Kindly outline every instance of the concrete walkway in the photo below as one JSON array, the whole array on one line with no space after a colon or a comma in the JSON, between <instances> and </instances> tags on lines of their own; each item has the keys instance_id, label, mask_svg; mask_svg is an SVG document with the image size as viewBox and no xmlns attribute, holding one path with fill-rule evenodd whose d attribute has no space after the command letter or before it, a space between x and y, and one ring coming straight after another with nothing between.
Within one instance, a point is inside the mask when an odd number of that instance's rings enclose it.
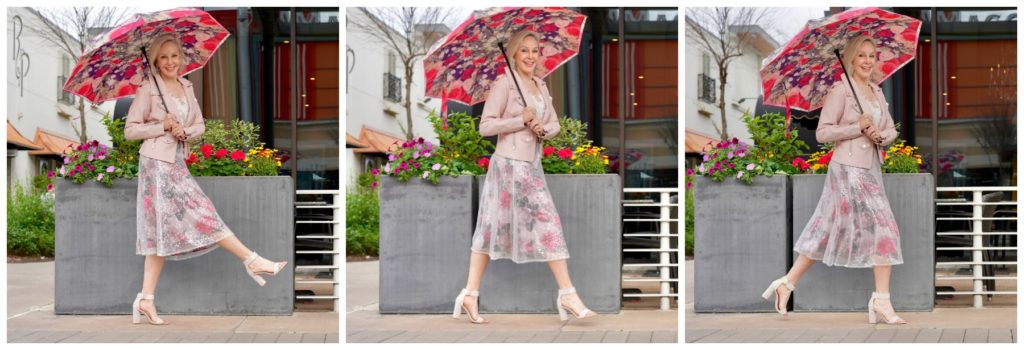
<instances>
[{"instance_id":1,"label":"concrete walkway","mask_svg":"<svg viewBox=\"0 0 1024 350\"><path fill-rule=\"evenodd\" d=\"M764 343L916 343L1009 343L1017 341L1016 326L1016 301L997 303L1002 305L978 309L961 306L964 302L960 300L943 301L931 312L901 312L900 316L909 322L905 325L868 324L865 312L807 312L791 313L788 320L783 320L773 313L715 314L697 313L693 312L693 260L687 260L686 270L685 341L701 343L741 343L745 342Z\"/></svg>"},{"instance_id":2,"label":"concrete walkway","mask_svg":"<svg viewBox=\"0 0 1024 350\"><path fill-rule=\"evenodd\" d=\"M7 341L14 343L97 342L106 343L153 342L206 342L225 343L229 342L288 343L339 343L339 333L338 312L297 312L290 316L205 316L161 315L171 324L166 326L132 325L130 315L70 316L53 314L54 278L54 262L7 264L8 285L7 304Z\"/></svg>"},{"instance_id":3,"label":"concrete walkway","mask_svg":"<svg viewBox=\"0 0 1024 350\"><path fill-rule=\"evenodd\" d=\"M571 319L564 325L555 314L483 314L490 323L481 325L471 324L464 315L460 320L453 320L450 315L382 315L377 312L379 287L378 280L379 265L377 261L347 263L347 285L346 338L348 343L408 342L425 343L430 342L453 343L475 342L494 343L598 343L602 342L619 343L629 342L646 343L674 343L678 341L678 312L649 309L627 309L618 314L580 320Z\"/></svg>"}]
</instances>

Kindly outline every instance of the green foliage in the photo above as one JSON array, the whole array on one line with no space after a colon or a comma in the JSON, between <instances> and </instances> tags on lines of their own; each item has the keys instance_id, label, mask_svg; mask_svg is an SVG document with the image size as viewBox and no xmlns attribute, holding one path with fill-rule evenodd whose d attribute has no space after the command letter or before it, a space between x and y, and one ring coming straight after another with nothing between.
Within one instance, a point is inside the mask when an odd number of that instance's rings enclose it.
<instances>
[{"instance_id":1,"label":"green foliage","mask_svg":"<svg viewBox=\"0 0 1024 350\"><path fill-rule=\"evenodd\" d=\"M244 169L240 163L229 158L231 157L215 158L211 157L201 162L194 163L189 165L189 170L192 176L240 176L244 175Z\"/></svg>"},{"instance_id":2,"label":"green foliage","mask_svg":"<svg viewBox=\"0 0 1024 350\"><path fill-rule=\"evenodd\" d=\"M49 174L41 174L33 177L32 180L32 190L37 193L41 193L48 192L50 188L53 183L52 178L47 175Z\"/></svg>"},{"instance_id":3,"label":"green foliage","mask_svg":"<svg viewBox=\"0 0 1024 350\"><path fill-rule=\"evenodd\" d=\"M785 121L785 116L779 113L767 113L759 116L744 115L743 120L747 126L755 145L752 154L761 168L760 172L765 175L778 174L795 174L803 172L792 164L793 159L804 153L810 147L798 138L798 130L792 130L787 136Z\"/></svg>"},{"instance_id":4,"label":"green foliage","mask_svg":"<svg viewBox=\"0 0 1024 350\"><path fill-rule=\"evenodd\" d=\"M109 152L108 157L112 159L112 164L121 170L120 177L130 179L137 177L138 169L138 156L143 140L127 140L124 135L125 119L111 119L108 114L101 119L101 123L105 126L111 139L113 149Z\"/></svg>"},{"instance_id":5,"label":"green foliage","mask_svg":"<svg viewBox=\"0 0 1024 350\"><path fill-rule=\"evenodd\" d=\"M559 117L560 131L556 136L544 141L544 146L551 146L557 149L564 149L562 148L574 149L588 143L587 136L587 124L579 120L574 119L567 116Z\"/></svg>"},{"instance_id":6,"label":"green foliage","mask_svg":"<svg viewBox=\"0 0 1024 350\"><path fill-rule=\"evenodd\" d=\"M495 146L481 135L477 126L475 117L464 113L452 113L447 115L447 127L440 116L432 113L428 118L432 124L435 132L438 136L440 146L436 148L436 153L439 157L438 162L443 165L443 174L452 175L483 175L487 170L479 164L481 158L494 152Z\"/></svg>"},{"instance_id":7,"label":"green foliage","mask_svg":"<svg viewBox=\"0 0 1024 350\"><path fill-rule=\"evenodd\" d=\"M545 174L569 174L573 171L570 165L569 166L571 160L562 159L556 155L549 155L543 157L541 163Z\"/></svg>"},{"instance_id":8,"label":"green foliage","mask_svg":"<svg viewBox=\"0 0 1024 350\"><path fill-rule=\"evenodd\" d=\"M54 253L54 241L55 219L53 199L52 195L41 192L26 190L19 185L7 195L7 255L46 256L52 257Z\"/></svg>"},{"instance_id":9,"label":"green foliage","mask_svg":"<svg viewBox=\"0 0 1024 350\"><path fill-rule=\"evenodd\" d=\"M259 126L255 124L236 119L232 120L229 127L222 121L208 118L205 122L205 132L198 138L194 140L193 151L198 151L198 147L205 144L211 145L214 149L241 150L247 150L255 148L261 145L259 138Z\"/></svg>"},{"instance_id":10,"label":"green foliage","mask_svg":"<svg viewBox=\"0 0 1024 350\"><path fill-rule=\"evenodd\" d=\"M346 195L346 255L378 255L379 243L379 198L376 190L359 184L354 191L349 191ZM374 176L362 173L360 183Z\"/></svg>"}]
</instances>

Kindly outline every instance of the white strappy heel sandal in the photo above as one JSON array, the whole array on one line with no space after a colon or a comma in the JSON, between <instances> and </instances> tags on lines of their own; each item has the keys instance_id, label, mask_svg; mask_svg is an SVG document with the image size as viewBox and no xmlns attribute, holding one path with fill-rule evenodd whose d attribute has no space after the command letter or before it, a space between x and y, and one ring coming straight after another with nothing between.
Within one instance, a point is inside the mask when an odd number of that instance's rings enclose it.
<instances>
[{"instance_id":1,"label":"white strappy heel sandal","mask_svg":"<svg viewBox=\"0 0 1024 350\"><path fill-rule=\"evenodd\" d=\"M166 325L169 323L158 317L150 315L146 310L142 309L140 304L142 300L156 300L153 294L138 293L136 298L133 303L132 320L132 324L140 324L144 315L148 323L152 325Z\"/></svg>"},{"instance_id":2,"label":"white strappy heel sandal","mask_svg":"<svg viewBox=\"0 0 1024 350\"><path fill-rule=\"evenodd\" d=\"M781 286L785 286L790 292L790 297L797 286L790 283L786 275L771 282L769 286L762 295L763 298L767 300L771 300L770 297L774 294L775 298L774 307L776 312L780 314L783 317L788 317L788 312L787 307L789 299L789 295L783 304L781 296L777 289Z\"/></svg>"},{"instance_id":3,"label":"white strappy heel sandal","mask_svg":"<svg viewBox=\"0 0 1024 350\"><path fill-rule=\"evenodd\" d=\"M479 298L479 291L469 291L466 289L462 289L460 293L455 300L454 310L452 315L454 319L458 319L460 316L462 311L464 310L472 323L478 324L489 323L484 318L479 315L479 299L477 299L477 315L474 317L473 313L464 305L464 300L466 296L476 297Z\"/></svg>"},{"instance_id":4,"label":"white strappy heel sandal","mask_svg":"<svg viewBox=\"0 0 1024 350\"><path fill-rule=\"evenodd\" d=\"M576 291L574 287L558 289L558 297L556 297L556 307L559 313L559 317L561 321L567 321L568 317L566 310L572 313L576 319L579 319L597 316L598 314L590 310L583 304L583 310L577 311L573 309L562 301L562 296L576 294Z\"/></svg>"},{"instance_id":5,"label":"white strappy heel sandal","mask_svg":"<svg viewBox=\"0 0 1024 350\"><path fill-rule=\"evenodd\" d=\"M891 308L887 310L881 309L876 310L877 305L874 301L879 300L884 300L888 301L890 298L890 293L881 293L873 292L868 304L868 322L875 325L878 321L876 316L876 312L880 313L884 322L887 324L906 324L907 322L894 313L896 312Z\"/></svg>"},{"instance_id":6,"label":"white strappy heel sandal","mask_svg":"<svg viewBox=\"0 0 1024 350\"><path fill-rule=\"evenodd\" d=\"M248 275L261 287L265 285L267 281L259 275L265 275L276 276L287 264L287 262L275 262L273 270L269 271L256 271L250 266L259 256L255 251L250 256L246 258L243 264Z\"/></svg>"}]
</instances>

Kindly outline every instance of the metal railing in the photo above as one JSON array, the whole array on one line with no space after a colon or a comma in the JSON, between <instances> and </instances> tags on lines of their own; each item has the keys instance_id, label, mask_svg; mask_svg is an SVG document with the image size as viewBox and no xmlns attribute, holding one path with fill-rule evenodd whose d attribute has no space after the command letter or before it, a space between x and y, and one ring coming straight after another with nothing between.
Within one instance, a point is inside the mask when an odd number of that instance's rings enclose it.
<instances>
[{"instance_id":1,"label":"metal railing","mask_svg":"<svg viewBox=\"0 0 1024 350\"><path fill-rule=\"evenodd\" d=\"M659 200L627 200L623 202L623 207L658 207L659 211L657 218L624 218L623 223L636 222L649 222L658 224L658 229L656 233L624 233L622 238L633 237L644 237L658 240L658 248L624 248L622 253L639 252L658 252L658 263L637 263L623 264L623 268L637 267L646 268L658 268L658 278L623 278L623 282L654 283L660 284L660 289L658 293L624 293L623 298L634 297L655 297L660 298L660 310L671 310L671 299L679 296L671 291L672 283L676 283L678 288L678 277L673 278L672 269L676 269L676 276L678 276L679 240L680 234L672 231L672 223L679 223L677 210L676 218L672 216L672 207L678 207L679 203L672 203L671 196L679 194L679 188L625 188L623 193L653 193L659 195ZM674 253L677 259L671 259Z\"/></svg>"},{"instance_id":2,"label":"metal railing","mask_svg":"<svg viewBox=\"0 0 1024 350\"><path fill-rule=\"evenodd\" d=\"M715 90L716 88L715 79L707 75L703 74L699 74L698 85L699 83L698 90L699 94L698 99L705 102L712 103L716 103L716 95Z\"/></svg>"},{"instance_id":3,"label":"metal railing","mask_svg":"<svg viewBox=\"0 0 1024 350\"><path fill-rule=\"evenodd\" d=\"M341 209L342 197L342 190L297 190L296 194L300 196L316 195L321 196L331 196L333 201L299 202L295 202L295 209L312 209L331 210L331 215L329 219L305 220L296 220L296 240L303 239L321 239L331 241L329 250L296 250L295 255L327 255L331 263L327 265L296 265L295 270L321 271L325 270L329 271L331 276L330 280L300 278L299 274L295 274L295 285L332 285L332 295L297 295L295 299L316 300L321 300L325 299L334 301L333 306L335 311L339 312L343 309L340 284L342 274L340 270L344 255L343 239L341 223L344 216ZM300 225L325 225L330 225L330 229L326 234L298 235Z\"/></svg>"},{"instance_id":4,"label":"metal railing","mask_svg":"<svg viewBox=\"0 0 1024 350\"><path fill-rule=\"evenodd\" d=\"M383 99L398 103L402 101L401 82L400 78L390 73L385 72L383 75L384 88Z\"/></svg>"},{"instance_id":5,"label":"metal railing","mask_svg":"<svg viewBox=\"0 0 1024 350\"><path fill-rule=\"evenodd\" d=\"M1017 202L1000 200L1003 192L1017 192L1016 187L939 187L935 189L938 193L963 192L971 192L970 201L962 197L951 200L937 199L936 224L943 222L967 222L968 231L936 232L936 241L952 239L954 243L969 243L969 245L960 245L945 247L936 247L936 252L947 251L970 251L971 259L967 261L936 262L936 267L970 266L972 277L946 276L935 276L936 281L945 280L973 280L972 291L939 291L936 295L973 295L973 307L978 308L983 307L983 295L1016 295L1018 291L996 291L993 284L998 280L1013 280L1017 277L995 277L994 265L1017 265L1017 261L995 261L986 257L988 252L1007 251L1015 251L1016 247L999 247L986 244L985 240L998 236L1018 236L1016 229L1003 231L994 231L995 223L1000 221L1017 222L1016 211ZM937 208L947 206L969 206L973 209L970 214L957 215L947 212L944 217ZM996 206L1013 206L1012 216L997 217ZM984 192L989 192L990 198L985 198ZM987 277L985 269L990 271ZM970 237L957 239L965 236Z\"/></svg>"}]
</instances>

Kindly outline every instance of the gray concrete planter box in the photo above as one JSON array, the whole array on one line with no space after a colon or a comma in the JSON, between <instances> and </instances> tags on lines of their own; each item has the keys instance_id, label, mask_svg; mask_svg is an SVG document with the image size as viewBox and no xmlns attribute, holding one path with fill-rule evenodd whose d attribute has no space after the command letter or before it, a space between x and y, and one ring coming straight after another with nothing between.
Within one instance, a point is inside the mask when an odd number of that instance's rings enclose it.
<instances>
[{"instance_id":1,"label":"gray concrete planter box","mask_svg":"<svg viewBox=\"0 0 1024 350\"><path fill-rule=\"evenodd\" d=\"M196 177L197 181L229 228L251 249L270 259L290 261L289 266L274 277L267 276L268 284L261 288L247 275L239 259L225 251L214 251L202 256L182 261L166 261L156 293L156 302L161 314L285 315L292 314L294 306L294 187L290 176L270 177ZM136 210L137 180L117 180L110 189L92 181L78 186L64 179L57 185L55 205L56 217L55 248L55 313L60 314L129 314L134 299L141 287L144 257L136 254Z\"/></svg>"},{"instance_id":2,"label":"gray concrete planter box","mask_svg":"<svg viewBox=\"0 0 1024 350\"><path fill-rule=\"evenodd\" d=\"M380 225L379 246L380 268L379 313L451 313L456 295L465 285L469 261L471 241L476 215L476 183L473 176L443 177L437 186L420 179L413 179L407 182L400 182L392 177L382 176L380 191Z\"/></svg>"},{"instance_id":3,"label":"gray concrete planter box","mask_svg":"<svg viewBox=\"0 0 1024 350\"><path fill-rule=\"evenodd\" d=\"M894 306L899 311L932 311L934 303L934 180L931 174L885 174L883 180L884 186L900 231L901 245L904 263L893 267L890 289ZM830 267L817 262L802 278L793 297L794 311L864 311L874 287L874 280L872 268L858 268ZM797 175L792 177L793 191L793 216L792 235L794 243L799 237L814 211L824 187L825 175Z\"/></svg>"},{"instance_id":4,"label":"gray concrete planter box","mask_svg":"<svg viewBox=\"0 0 1024 350\"><path fill-rule=\"evenodd\" d=\"M791 261L790 181L786 176L756 177L752 186L731 178L719 183L705 177L696 177L694 183L694 307L696 312L763 312L774 311L772 303L761 298L761 294L771 281L785 274Z\"/></svg>"},{"instance_id":5,"label":"gray concrete planter box","mask_svg":"<svg viewBox=\"0 0 1024 350\"><path fill-rule=\"evenodd\" d=\"M546 175L546 181L562 223L564 235L569 252L568 267L574 285L581 298L591 310L601 313L618 313L621 305L621 180L617 174L601 175ZM555 302L558 288L547 263L542 262L518 264L506 259L490 261L481 286L480 308L483 312L500 313L556 313ZM455 269L461 273L460 278L465 279L466 266ZM483 177L479 177L480 186L482 190Z\"/></svg>"}]
</instances>

